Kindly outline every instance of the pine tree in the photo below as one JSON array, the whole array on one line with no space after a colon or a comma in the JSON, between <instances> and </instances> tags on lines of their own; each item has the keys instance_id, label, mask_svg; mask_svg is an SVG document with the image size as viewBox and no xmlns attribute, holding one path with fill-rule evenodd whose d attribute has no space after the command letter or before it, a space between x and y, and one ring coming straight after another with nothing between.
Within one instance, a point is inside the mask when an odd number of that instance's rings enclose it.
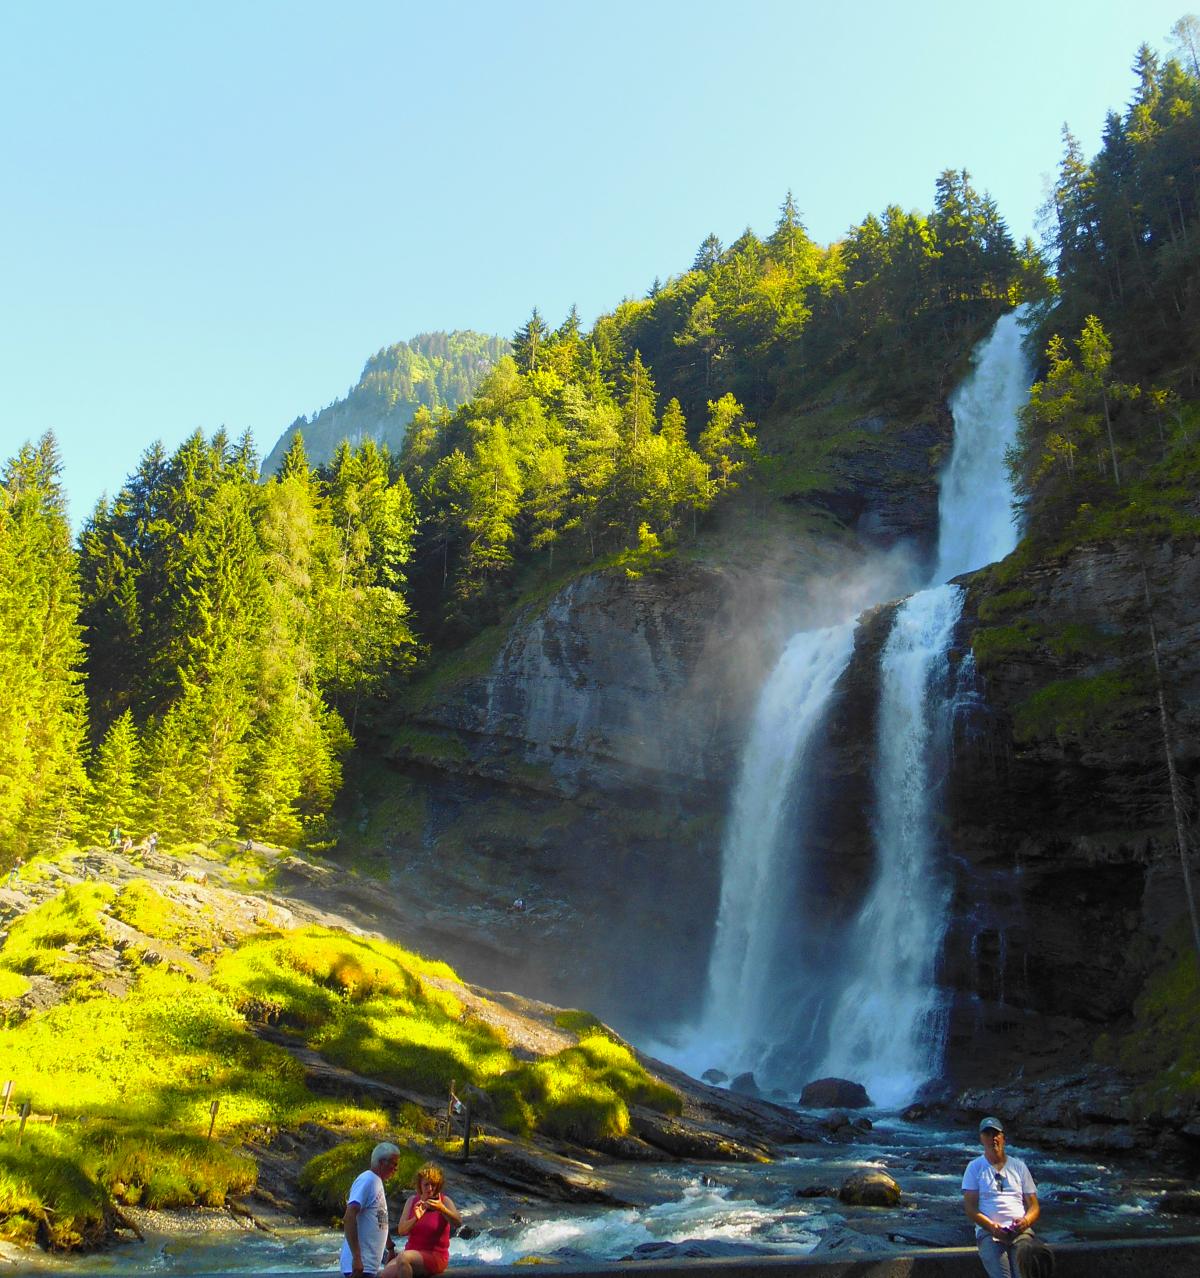
<instances>
[{"instance_id":1,"label":"pine tree","mask_svg":"<svg viewBox=\"0 0 1200 1278\"><path fill-rule=\"evenodd\" d=\"M78 573L60 480L60 466L55 438L47 433L36 446L25 445L5 467L0 485L0 857L27 855L70 836L80 826L86 781L82 763L86 722L81 672L83 652L80 630Z\"/></svg>"},{"instance_id":2,"label":"pine tree","mask_svg":"<svg viewBox=\"0 0 1200 1278\"><path fill-rule=\"evenodd\" d=\"M549 331L536 306L525 325L517 331L512 340L513 356L520 371L527 374L537 371L543 362Z\"/></svg>"},{"instance_id":3,"label":"pine tree","mask_svg":"<svg viewBox=\"0 0 1200 1278\"><path fill-rule=\"evenodd\" d=\"M143 774L143 754L140 739L131 711L126 710L112 723L93 759L90 771L90 792L87 810L87 834L95 842L104 845L111 830L115 827L130 833L141 828L144 816L145 800L142 784Z\"/></svg>"},{"instance_id":4,"label":"pine tree","mask_svg":"<svg viewBox=\"0 0 1200 1278\"><path fill-rule=\"evenodd\" d=\"M743 406L728 392L717 401L708 401L709 421L699 439L699 452L716 473L717 482L722 489L730 486L733 476L742 470L756 456L755 423L745 420Z\"/></svg>"}]
</instances>

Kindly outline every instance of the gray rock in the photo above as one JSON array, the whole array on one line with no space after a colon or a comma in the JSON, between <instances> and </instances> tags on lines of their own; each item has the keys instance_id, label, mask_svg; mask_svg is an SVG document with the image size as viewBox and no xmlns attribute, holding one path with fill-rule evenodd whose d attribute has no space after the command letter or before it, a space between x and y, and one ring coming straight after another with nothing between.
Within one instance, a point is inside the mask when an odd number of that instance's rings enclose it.
<instances>
[{"instance_id":1,"label":"gray rock","mask_svg":"<svg viewBox=\"0 0 1200 1278\"><path fill-rule=\"evenodd\" d=\"M864 1234L844 1224L835 1224L821 1234L817 1243L810 1254L815 1255L843 1254L848 1255L880 1255L889 1254L902 1250L899 1246L890 1242L886 1237Z\"/></svg>"},{"instance_id":2,"label":"gray rock","mask_svg":"<svg viewBox=\"0 0 1200 1278\"><path fill-rule=\"evenodd\" d=\"M878 1170L856 1173L845 1180L840 1188L838 1198L845 1204L859 1206L894 1207L900 1201L901 1189L897 1182L885 1172Z\"/></svg>"},{"instance_id":3,"label":"gray rock","mask_svg":"<svg viewBox=\"0 0 1200 1278\"><path fill-rule=\"evenodd\" d=\"M762 1095L752 1072L746 1072L734 1077L729 1085L731 1091L755 1097Z\"/></svg>"},{"instance_id":4,"label":"gray rock","mask_svg":"<svg viewBox=\"0 0 1200 1278\"><path fill-rule=\"evenodd\" d=\"M822 1078L806 1084L801 1094L799 1103L806 1108L860 1108L870 1106L872 1102L866 1090L861 1084L838 1078Z\"/></svg>"},{"instance_id":5,"label":"gray rock","mask_svg":"<svg viewBox=\"0 0 1200 1278\"><path fill-rule=\"evenodd\" d=\"M1181 1189L1166 1191L1158 1201L1157 1209L1161 1212L1179 1215L1200 1216L1200 1189Z\"/></svg>"}]
</instances>

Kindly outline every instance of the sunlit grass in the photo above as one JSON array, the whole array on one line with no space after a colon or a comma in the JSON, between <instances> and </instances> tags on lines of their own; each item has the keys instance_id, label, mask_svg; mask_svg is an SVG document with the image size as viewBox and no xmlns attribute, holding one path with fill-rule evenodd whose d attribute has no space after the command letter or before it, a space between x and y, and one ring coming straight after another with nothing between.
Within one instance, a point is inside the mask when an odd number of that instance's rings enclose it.
<instances>
[{"instance_id":1,"label":"sunlit grass","mask_svg":"<svg viewBox=\"0 0 1200 1278\"><path fill-rule=\"evenodd\" d=\"M0 1136L0 1237L69 1249L94 1245L104 1237L112 1205L179 1206L221 1203L254 1187L256 1164L241 1148L246 1141L311 1122L336 1130L349 1139L305 1172L305 1186L320 1210L339 1215L346 1188L374 1143L385 1136L414 1144L401 1170L408 1177L428 1150L432 1118L450 1083L491 1093L501 1120L519 1132L540 1131L580 1140L628 1131L631 1103L678 1109L676 1093L656 1082L585 1012L566 1013L563 1025L584 1036L579 1044L539 1063L517 1062L501 1032L471 1011L454 990L458 979L450 967L381 941L316 927L254 935L218 957L209 980L152 960L151 947L165 944L206 956L221 942L218 927L201 912L182 910L152 886L137 879L121 888L87 882L70 886L14 922L0 951L0 997L18 997L33 973L52 976L67 992L63 1002L0 1030L0 1079L14 1080L13 1108L28 1101L34 1114L21 1149ZM337 1065L430 1097L426 1110L408 1104L397 1112L314 1095L305 1086L304 1071L289 1052L251 1032L255 1021L281 1024ZM128 995L103 997L88 951L120 947ZM104 921L114 918L148 939L139 941Z\"/></svg>"}]
</instances>

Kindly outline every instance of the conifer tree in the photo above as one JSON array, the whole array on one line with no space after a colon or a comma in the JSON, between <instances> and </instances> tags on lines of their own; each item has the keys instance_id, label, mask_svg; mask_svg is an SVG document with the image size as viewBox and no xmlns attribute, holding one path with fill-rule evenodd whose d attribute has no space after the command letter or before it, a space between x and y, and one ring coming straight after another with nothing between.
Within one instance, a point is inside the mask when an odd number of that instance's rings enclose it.
<instances>
[{"instance_id":1,"label":"conifer tree","mask_svg":"<svg viewBox=\"0 0 1200 1278\"><path fill-rule=\"evenodd\" d=\"M60 480L60 466L55 438L49 433L35 446L27 444L5 466L0 484L0 855L9 860L53 845L75 832L81 821L85 778L82 762L86 722L81 670L84 655L80 634L78 573Z\"/></svg>"},{"instance_id":2,"label":"conifer tree","mask_svg":"<svg viewBox=\"0 0 1200 1278\"><path fill-rule=\"evenodd\" d=\"M756 456L755 423L745 420L743 407L730 392L715 401L708 401L709 421L699 439L700 454L715 471L717 482L722 489L729 487L734 475L743 469Z\"/></svg>"},{"instance_id":3,"label":"conifer tree","mask_svg":"<svg viewBox=\"0 0 1200 1278\"><path fill-rule=\"evenodd\" d=\"M537 371L544 360L549 331L538 309L535 306L526 324L512 337L513 357L520 372L527 374Z\"/></svg>"},{"instance_id":4,"label":"conifer tree","mask_svg":"<svg viewBox=\"0 0 1200 1278\"><path fill-rule=\"evenodd\" d=\"M140 829L144 818L145 798L142 786L143 776L143 754L138 731L131 711L125 710L110 726L93 758L90 771L90 791L87 809L87 834L94 841L103 845L114 826L130 834Z\"/></svg>"}]
</instances>

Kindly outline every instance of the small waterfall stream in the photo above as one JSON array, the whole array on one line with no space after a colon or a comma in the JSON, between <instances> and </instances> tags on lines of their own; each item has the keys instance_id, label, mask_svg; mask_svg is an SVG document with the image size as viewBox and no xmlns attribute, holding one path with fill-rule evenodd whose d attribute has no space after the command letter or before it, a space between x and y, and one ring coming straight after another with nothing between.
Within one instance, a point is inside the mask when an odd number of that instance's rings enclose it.
<instances>
[{"instance_id":1,"label":"small waterfall stream","mask_svg":"<svg viewBox=\"0 0 1200 1278\"><path fill-rule=\"evenodd\" d=\"M820 1072L862 1081L877 1104L903 1105L926 1079L939 1074L944 1047L945 999L934 983L935 967L946 927L950 890L937 833L938 802L948 763L948 736L952 707L948 652L965 597L964 589L948 584L951 578L1004 557L1017 544L1004 454L1015 438L1018 411L1027 397L1033 373L1022 346L1021 309L1001 318L974 354L972 370L950 398L956 431L951 460L942 477L939 504L939 554L931 585L900 605L882 655L874 830L878 864L875 882L856 923L849 970L830 1027L830 1047Z\"/></svg>"}]
</instances>

